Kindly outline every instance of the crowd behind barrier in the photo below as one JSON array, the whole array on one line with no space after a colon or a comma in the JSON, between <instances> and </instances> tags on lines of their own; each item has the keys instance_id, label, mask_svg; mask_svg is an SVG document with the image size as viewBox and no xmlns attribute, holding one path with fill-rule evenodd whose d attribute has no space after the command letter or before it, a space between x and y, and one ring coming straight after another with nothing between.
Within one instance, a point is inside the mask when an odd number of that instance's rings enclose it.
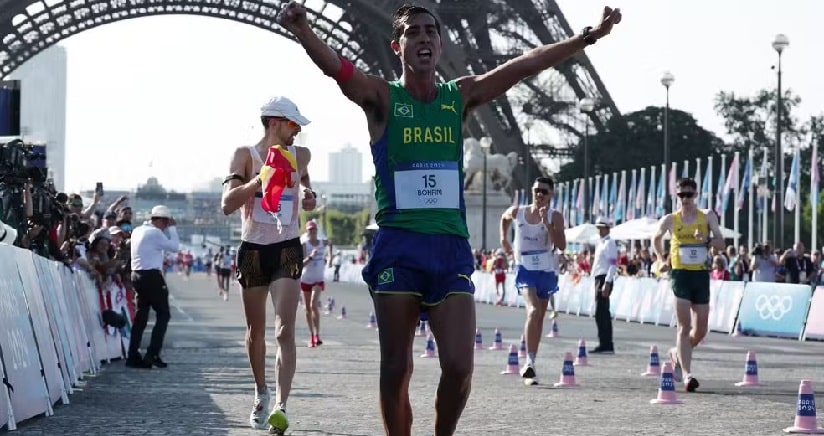
<instances>
[{"instance_id":1,"label":"crowd behind barrier","mask_svg":"<svg viewBox=\"0 0 824 436\"><path fill-rule=\"evenodd\" d=\"M824 340L824 286L817 287L815 293L811 286L805 285L765 282L740 282L711 280L711 291L709 329L716 332L731 334L737 331L746 335L780 337L804 340ZM675 314L669 280L620 276L615 280L611 300L611 312L615 320L675 327ZM562 274L559 280L559 291L555 296L555 307L558 312L579 316L593 316L595 308L593 277L584 275ZM475 286L475 301L493 305L497 301L494 274L477 269L471 277ZM525 306L523 298L514 290L515 273L507 273L506 283L507 289L504 305L518 307ZM344 264L340 271L340 280L346 282L362 282L361 272L364 265ZM326 280L331 281L331 269L326 270Z\"/></svg>"},{"instance_id":2,"label":"crowd behind barrier","mask_svg":"<svg viewBox=\"0 0 824 436\"><path fill-rule=\"evenodd\" d=\"M103 362L123 357L133 314L127 302L125 289L112 282L95 284L87 274L73 271L63 263L49 260L31 251L0 243L0 367L4 385L0 390L0 426L14 431L18 422L40 415L52 416L56 403L69 404L71 395L82 383L85 376L97 374ZM125 327L115 328L104 323L104 312L118 312L128 321Z\"/></svg>"},{"instance_id":3,"label":"crowd behind barrier","mask_svg":"<svg viewBox=\"0 0 824 436\"><path fill-rule=\"evenodd\" d=\"M44 414L50 416L56 403L69 404L70 396L86 375L98 373L102 363L125 356L134 309L130 303L126 289L115 281L93 282L87 274L72 271L62 263L49 260L23 249L0 243L0 367L5 385L0 393L0 425L13 431L20 421ZM739 331L746 334L792 338L803 340L824 340L824 292L819 287L815 293L810 286L778 283L715 281L711 282L710 330L729 334ZM621 276L614 283L611 308L615 320L674 327L674 310L668 280ZM578 316L592 316L595 308L592 277L564 273L559 280L560 292L555 295L556 311ZM478 270L471 276L476 288L475 301L492 304L496 301L494 274ZM339 281L361 283L362 264L343 263L339 272ZM506 306L524 307L523 298L513 291L514 273L507 275ZM115 328L104 321L106 312L119 314L127 321L125 326ZM333 282L334 268L326 268L326 281Z\"/></svg>"}]
</instances>

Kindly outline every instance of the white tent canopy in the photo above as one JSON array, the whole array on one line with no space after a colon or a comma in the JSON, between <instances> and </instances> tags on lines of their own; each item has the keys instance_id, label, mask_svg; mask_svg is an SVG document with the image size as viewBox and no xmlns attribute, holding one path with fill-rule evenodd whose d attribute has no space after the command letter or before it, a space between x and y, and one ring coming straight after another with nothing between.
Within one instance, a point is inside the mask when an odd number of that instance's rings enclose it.
<instances>
[{"instance_id":1,"label":"white tent canopy","mask_svg":"<svg viewBox=\"0 0 824 436\"><path fill-rule=\"evenodd\" d=\"M596 243L600 236L595 225L589 223L585 223L574 227L570 228L564 230L566 241L569 243L579 243L583 244L590 243Z\"/></svg>"},{"instance_id":2,"label":"white tent canopy","mask_svg":"<svg viewBox=\"0 0 824 436\"><path fill-rule=\"evenodd\" d=\"M631 220L621 224L611 229L610 234L614 240L648 240L653 238L658 228L658 219L646 217ZM733 239L737 236L740 237L740 233L736 233L734 230L727 228L721 228L724 239ZM669 232L664 237L664 239L671 239Z\"/></svg>"}]
</instances>

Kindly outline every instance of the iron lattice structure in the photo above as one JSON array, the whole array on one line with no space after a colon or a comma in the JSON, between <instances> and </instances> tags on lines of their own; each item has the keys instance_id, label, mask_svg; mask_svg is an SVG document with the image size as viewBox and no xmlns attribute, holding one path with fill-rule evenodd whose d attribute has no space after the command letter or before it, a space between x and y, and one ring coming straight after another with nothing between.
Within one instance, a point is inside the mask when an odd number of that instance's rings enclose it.
<instances>
[{"instance_id":1,"label":"iron lattice structure","mask_svg":"<svg viewBox=\"0 0 824 436\"><path fill-rule=\"evenodd\" d=\"M601 131L609 118L620 114L588 58L582 52L565 63L519 84L505 96L477 110L469 121L465 133L475 137L490 136L494 153L518 152L523 166L515 171L515 188L531 185L531 179L544 172L549 159L567 157L583 135L584 123L589 122L590 131ZM123 20L155 15L186 14L227 19L251 25L291 38L290 34L276 23L276 14L287 0L0 0L0 77L4 77L36 54L63 39L92 28ZM443 79L485 72L534 47L563 40L575 34L554 0L423 0L417 2L432 9L443 24L444 49L438 72ZM388 45L392 13L404 1L394 0L304 0L314 28L325 41L364 71L389 78L400 77L400 63ZM584 98L593 99L596 109L586 115L578 111L578 102Z\"/></svg>"}]
</instances>

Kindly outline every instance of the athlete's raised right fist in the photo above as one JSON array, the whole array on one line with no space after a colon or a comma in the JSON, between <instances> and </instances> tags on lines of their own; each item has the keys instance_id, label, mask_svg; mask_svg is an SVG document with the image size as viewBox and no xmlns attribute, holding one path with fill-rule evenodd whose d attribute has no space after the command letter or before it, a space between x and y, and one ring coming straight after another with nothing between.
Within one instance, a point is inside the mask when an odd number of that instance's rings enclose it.
<instances>
[{"instance_id":1,"label":"athlete's raised right fist","mask_svg":"<svg viewBox=\"0 0 824 436\"><path fill-rule=\"evenodd\" d=\"M306 11L305 7L295 1L291 1L280 12L277 17L277 22L292 33L296 33L301 30L305 29L308 25Z\"/></svg>"}]
</instances>

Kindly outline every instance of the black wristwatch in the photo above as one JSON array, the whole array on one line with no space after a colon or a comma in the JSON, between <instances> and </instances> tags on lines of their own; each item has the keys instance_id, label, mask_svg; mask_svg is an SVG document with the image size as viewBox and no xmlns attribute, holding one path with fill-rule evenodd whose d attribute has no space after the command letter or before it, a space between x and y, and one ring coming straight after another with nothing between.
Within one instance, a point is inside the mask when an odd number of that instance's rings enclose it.
<instances>
[{"instance_id":1,"label":"black wristwatch","mask_svg":"<svg viewBox=\"0 0 824 436\"><path fill-rule=\"evenodd\" d=\"M598 39L594 37L591 32L593 28L591 26L587 26L582 30L581 35L582 39L584 40L587 45L592 45L596 43Z\"/></svg>"}]
</instances>

